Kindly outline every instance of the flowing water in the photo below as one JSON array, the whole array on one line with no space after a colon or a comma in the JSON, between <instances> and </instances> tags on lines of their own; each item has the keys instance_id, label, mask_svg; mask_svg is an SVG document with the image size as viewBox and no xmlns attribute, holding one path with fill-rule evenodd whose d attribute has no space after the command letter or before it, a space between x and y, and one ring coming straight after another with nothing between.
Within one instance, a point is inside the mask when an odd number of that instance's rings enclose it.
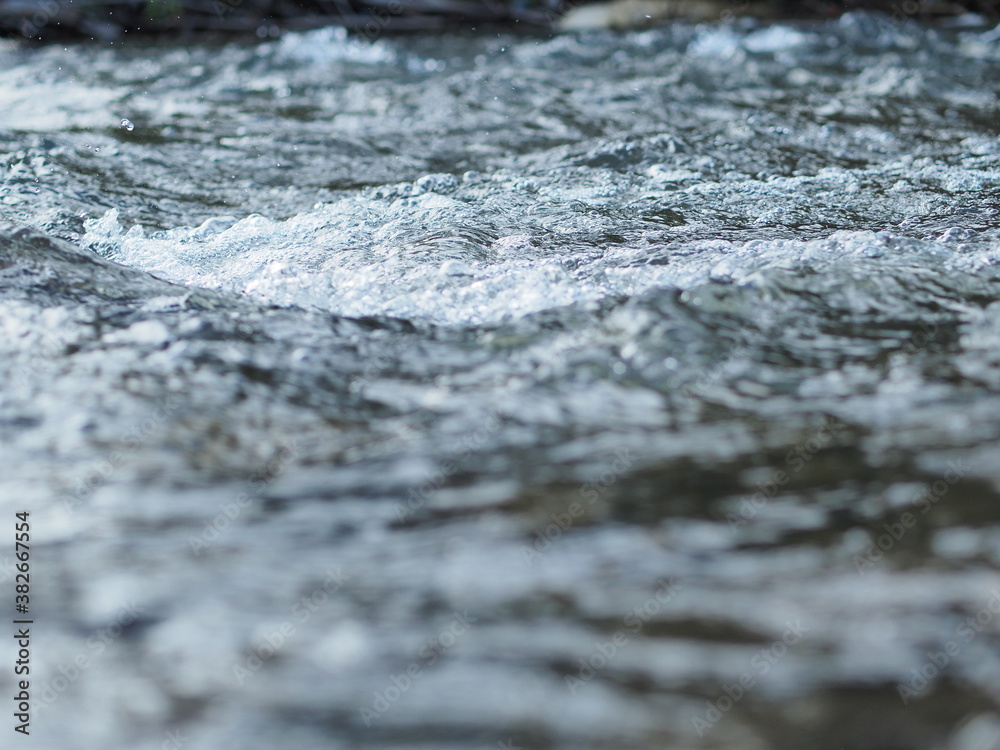
<instances>
[{"instance_id":1,"label":"flowing water","mask_svg":"<svg viewBox=\"0 0 1000 750\"><path fill-rule=\"evenodd\" d=\"M383 38L371 43L328 29L254 43L39 47L0 42L0 476L0 507L12 538L15 510L31 511L32 734L25 748L119 748L830 748L990 750L1000 746L1000 110L1000 33L983 28L927 29L857 13L822 26L683 26L623 34ZM5 549L1 576L13 606L13 548ZM2 669L3 694L15 692L13 670Z\"/></svg>"}]
</instances>

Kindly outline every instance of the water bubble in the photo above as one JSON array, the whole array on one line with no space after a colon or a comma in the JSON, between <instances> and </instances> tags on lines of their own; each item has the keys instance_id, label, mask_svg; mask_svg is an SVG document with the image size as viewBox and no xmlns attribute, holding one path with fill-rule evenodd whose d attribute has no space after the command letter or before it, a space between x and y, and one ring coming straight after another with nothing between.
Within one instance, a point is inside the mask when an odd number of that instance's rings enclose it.
<instances>
[{"instance_id":1,"label":"water bubble","mask_svg":"<svg viewBox=\"0 0 1000 750\"><path fill-rule=\"evenodd\" d=\"M129 132L133 131L135 126L129 119L123 118L120 122L120 126L125 128Z\"/></svg>"}]
</instances>

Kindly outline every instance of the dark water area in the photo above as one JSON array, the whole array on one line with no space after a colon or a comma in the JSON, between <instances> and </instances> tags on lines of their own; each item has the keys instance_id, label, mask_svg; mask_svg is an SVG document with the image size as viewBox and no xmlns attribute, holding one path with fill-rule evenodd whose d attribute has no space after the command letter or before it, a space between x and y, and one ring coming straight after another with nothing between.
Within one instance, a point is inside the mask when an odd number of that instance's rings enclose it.
<instances>
[{"instance_id":1,"label":"dark water area","mask_svg":"<svg viewBox=\"0 0 1000 750\"><path fill-rule=\"evenodd\" d=\"M994 750L1000 746L1000 151L997 132L1000 32L988 28L932 29L851 13L828 25L687 25L627 34L429 36L361 41L331 28L258 43L37 47L0 41L0 528L26 509L31 517L32 734L9 741L33 748L704 748ZM5 610L14 613L14 550L0 551ZM15 694L14 644L5 638L2 694Z\"/></svg>"}]
</instances>

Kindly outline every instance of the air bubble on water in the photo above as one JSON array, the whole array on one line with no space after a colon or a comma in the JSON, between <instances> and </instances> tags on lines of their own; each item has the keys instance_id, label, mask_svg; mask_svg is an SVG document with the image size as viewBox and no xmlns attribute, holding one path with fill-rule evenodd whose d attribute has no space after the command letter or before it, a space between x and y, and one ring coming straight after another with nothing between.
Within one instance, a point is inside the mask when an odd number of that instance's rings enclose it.
<instances>
[{"instance_id":1,"label":"air bubble on water","mask_svg":"<svg viewBox=\"0 0 1000 750\"><path fill-rule=\"evenodd\" d=\"M123 118L120 122L121 127L123 127L130 132L134 130L134 125L128 118Z\"/></svg>"}]
</instances>

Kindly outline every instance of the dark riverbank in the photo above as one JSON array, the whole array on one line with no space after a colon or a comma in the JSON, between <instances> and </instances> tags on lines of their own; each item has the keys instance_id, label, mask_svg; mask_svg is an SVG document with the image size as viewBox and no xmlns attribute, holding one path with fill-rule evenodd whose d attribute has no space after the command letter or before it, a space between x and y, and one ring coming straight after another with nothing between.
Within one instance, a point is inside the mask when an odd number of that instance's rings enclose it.
<instances>
[{"instance_id":1,"label":"dark riverbank","mask_svg":"<svg viewBox=\"0 0 1000 750\"><path fill-rule=\"evenodd\" d=\"M568 0L298 0L115 0L0 0L0 34L42 41L83 38L111 41L138 35L188 36L195 33L211 32L239 35L275 36L282 30L301 30L340 24L367 39L390 33L490 26L531 28L543 30L556 28L566 13L588 2ZM989 0L950 2L943 0L880 0L851 2L768 0L651 0L652 12L644 5L639 18L659 22L672 18L697 21L726 20L738 15L790 18L833 18L849 10L866 9L885 13L898 23L909 21L941 22L974 12L989 20L1000 18L1000 2Z\"/></svg>"}]
</instances>

